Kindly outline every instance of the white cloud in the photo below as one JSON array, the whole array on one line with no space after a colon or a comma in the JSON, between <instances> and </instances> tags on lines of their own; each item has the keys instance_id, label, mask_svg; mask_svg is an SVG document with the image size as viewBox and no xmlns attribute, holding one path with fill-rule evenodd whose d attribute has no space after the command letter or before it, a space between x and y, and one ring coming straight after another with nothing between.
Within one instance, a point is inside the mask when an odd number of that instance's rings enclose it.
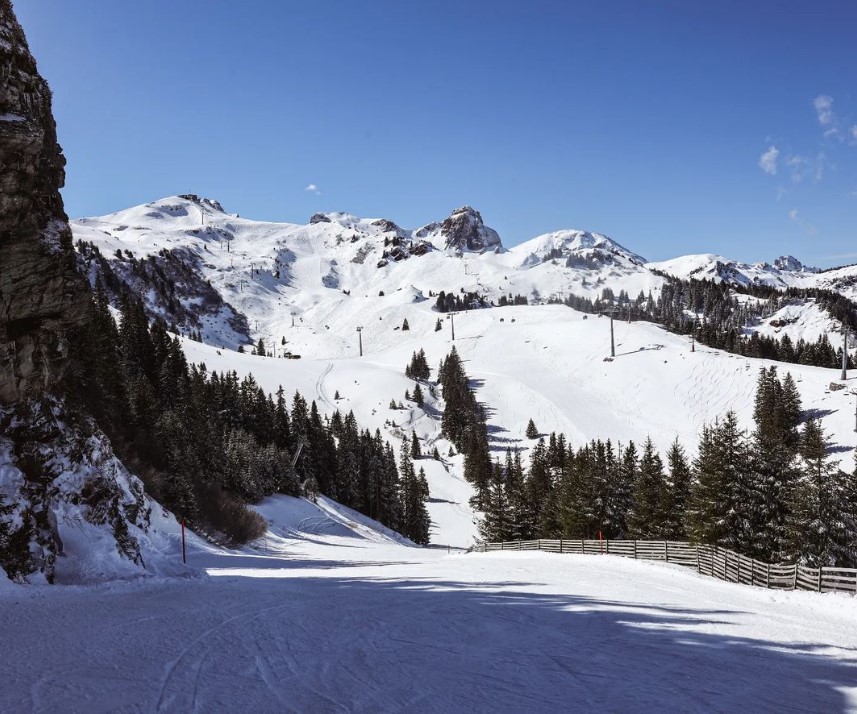
<instances>
[{"instance_id":1,"label":"white cloud","mask_svg":"<svg viewBox=\"0 0 857 714\"><path fill-rule=\"evenodd\" d=\"M771 145L761 156L758 163L759 167L766 173L772 175L776 175L777 171L777 160L779 155L779 151L775 146Z\"/></svg>"},{"instance_id":2,"label":"white cloud","mask_svg":"<svg viewBox=\"0 0 857 714\"><path fill-rule=\"evenodd\" d=\"M849 133L853 142L857 142L857 125L855 125L850 128Z\"/></svg>"},{"instance_id":3,"label":"white cloud","mask_svg":"<svg viewBox=\"0 0 857 714\"><path fill-rule=\"evenodd\" d=\"M787 191L787 189L781 186L777 188L776 195L776 199L778 202L782 200L782 198L786 195Z\"/></svg>"},{"instance_id":4,"label":"white cloud","mask_svg":"<svg viewBox=\"0 0 857 714\"><path fill-rule=\"evenodd\" d=\"M310 192L315 194L316 195L321 195L321 191L318 188L315 183L311 183L307 185L307 187L303 190L306 192Z\"/></svg>"},{"instance_id":5,"label":"white cloud","mask_svg":"<svg viewBox=\"0 0 857 714\"><path fill-rule=\"evenodd\" d=\"M818 120L821 125L829 125L833 123L834 119L834 115L832 107L833 103L833 99L828 95L819 95L812 101L817 114Z\"/></svg>"},{"instance_id":6,"label":"white cloud","mask_svg":"<svg viewBox=\"0 0 857 714\"><path fill-rule=\"evenodd\" d=\"M785 158L784 162L789 171L792 182L797 184L806 179L810 179L815 182L821 181L824 175L825 169L827 165L827 158L824 152L819 152L814 158L801 155L789 155Z\"/></svg>"},{"instance_id":7,"label":"white cloud","mask_svg":"<svg viewBox=\"0 0 857 714\"><path fill-rule=\"evenodd\" d=\"M798 216L798 209L791 209L788 213L789 218L800 226L806 236L813 237L817 235L817 231L816 227Z\"/></svg>"},{"instance_id":8,"label":"white cloud","mask_svg":"<svg viewBox=\"0 0 857 714\"><path fill-rule=\"evenodd\" d=\"M817 156L815 162L814 175L813 177L815 182L819 182L823 177L826 164L826 156L824 152L820 152Z\"/></svg>"}]
</instances>

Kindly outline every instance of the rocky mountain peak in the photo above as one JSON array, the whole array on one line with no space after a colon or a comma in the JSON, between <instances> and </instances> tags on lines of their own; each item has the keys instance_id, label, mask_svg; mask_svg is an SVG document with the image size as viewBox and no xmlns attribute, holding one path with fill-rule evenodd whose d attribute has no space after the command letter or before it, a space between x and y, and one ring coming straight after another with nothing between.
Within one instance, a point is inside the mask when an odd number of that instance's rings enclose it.
<instances>
[{"instance_id":1,"label":"rocky mountain peak","mask_svg":"<svg viewBox=\"0 0 857 714\"><path fill-rule=\"evenodd\" d=\"M797 272L817 272L817 269L805 266L796 258L790 255L783 255L776 259L773 264L775 268L782 271Z\"/></svg>"},{"instance_id":2,"label":"rocky mountain peak","mask_svg":"<svg viewBox=\"0 0 857 714\"><path fill-rule=\"evenodd\" d=\"M482 252L488 249L503 250L499 234L494 230L484 225L481 213L469 206L464 206L453 211L438 227L439 234L444 240L444 248L473 252Z\"/></svg>"},{"instance_id":3,"label":"rocky mountain peak","mask_svg":"<svg viewBox=\"0 0 857 714\"><path fill-rule=\"evenodd\" d=\"M195 194L180 194L178 197L200 206L207 207L218 212L225 213L225 211L220 202L214 199L210 199L205 197L201 197Z\"/></svg>"}]
</instances>

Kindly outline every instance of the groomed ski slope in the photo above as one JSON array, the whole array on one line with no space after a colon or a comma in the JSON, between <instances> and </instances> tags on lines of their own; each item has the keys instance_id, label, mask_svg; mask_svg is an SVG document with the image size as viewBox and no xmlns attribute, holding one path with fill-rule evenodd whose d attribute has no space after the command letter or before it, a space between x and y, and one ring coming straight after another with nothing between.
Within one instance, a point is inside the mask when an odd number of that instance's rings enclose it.
<instances>
[{"instance_id":1,"label":"groomed ski slope","mask_svg":"<svg viewBox=\"0 0 857 714\"><path fill-rule=\"evenodd\" d=\"M465 554L411 547L326 501L319 506L279 496L259 508L271 524L271 534L259 546L231 554L191 540L189 562L208 571L186 579L149 579L91 587L0 588L0 631L3 635L0 699L3 712L454 712L548 712L857 711L857 612L854 598L802 592L776 592L724 583L675 566L600 556L579 556L526 553Z\"/></svg>"},{"instance_id":2,"label":"groomed ski slope","mask_svg":"<svg viewBox=\"0 0 857 714\"><path fill-rule=\"evenodd\" d=\"M251 373L266 390L274 392L281 383L289 396L297 389L308 399L315 399L321 412L353 410L361 427L380 428L384 437L395 444L415 430L426 453L436 446L444 460L421 459L416 464L425 468L431 492L432 543L471 546L478 534L468 502L472 490L462 477L462 456L448 457L449 443L440 437L440 403L428 395L425 409L404 400L405 390L413 390L414 383L404 377L404 369L414 351L423 348L433 370L455 344L487 413L493 455L503 460L506 448L521 448L525 463L535 441L525 438L526 424L531 417L543 435L553 431L564 433L575 447L596 438L640 444L649 436L663 453L676 437L693 455L701 427L735 409L744 428L751 428L754 393L760 367L776 365L780 374L793 373L807 412L819 418L830 438L833 456L851 471L855 434L853 375L841 391L829 391L829 384L840 376L837 370L743 358L698 345L692 353L689 340L649 323L614 322L616 359L603 361L610 353L609 320L554 305L509 307L461 312L455 318L456 339L453 344L448 320L438 333L433 328L438 315L424 302L389 310L382 321L367 324L363 332L364 357L358 358L355 331L351 357L290 360L243 355L185 340L184 347L190 362L204 362L210 371L236 370L240 376ZM344 335L350 314L331 314L330 331ZM298 324L285 334L289 341L319 327ZM406 409L389 409L390 399L402 402ZM394 330L406 316L411 330Z\"/></svg>"}]
</instances>

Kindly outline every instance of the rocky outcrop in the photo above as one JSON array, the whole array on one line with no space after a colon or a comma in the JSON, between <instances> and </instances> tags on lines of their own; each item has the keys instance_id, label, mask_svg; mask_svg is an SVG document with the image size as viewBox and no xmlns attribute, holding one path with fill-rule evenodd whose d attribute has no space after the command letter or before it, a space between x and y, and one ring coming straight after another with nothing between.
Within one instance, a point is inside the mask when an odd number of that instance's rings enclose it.
<instances>
[{"instance_id":1,"label":"rocky outcrop","mask_svg":"<svg viewBox=\"0 0 857 714\"><path fill-rule=\"evenodd\" d=\"M453 211L451 215L442 222L430 224L416 231L414 235L418 238L424 238L428 240L438 239L442 241L444 248L458 251L481 252L490 249L497 251L502 251L503 247L498 233L484 224L481 214L470 206L464 206Z\"/></svg>"},{"instance_id":2,"label":"rocky outcrop","mask_svg":"<svg viewBox=\"0 0 857 714\"><path fill-rule=\"evenodd\" d=\"M10 403L41 395L57 386L61 380L67 349L67 333L86 319L87 286L75 269L71 235L59 190L63 185L65 160L57 141L49 88L38 72L21 27L15 17L9 0L0 0L0 203L0 403Z\"/></svg>"},{"instance_id":3,"label":"rocky outcrop","mask_svg":"<svg viewBox=\"0 0 857 714\"><path fill-rule=\"evenodd\" d=\"M809 272L814 273L819 271L815 268L805 266L796 258L790 255L785 255L777 258L773 264L775 268L782 271L795 272Z\"/></svg>"}]
</instances>

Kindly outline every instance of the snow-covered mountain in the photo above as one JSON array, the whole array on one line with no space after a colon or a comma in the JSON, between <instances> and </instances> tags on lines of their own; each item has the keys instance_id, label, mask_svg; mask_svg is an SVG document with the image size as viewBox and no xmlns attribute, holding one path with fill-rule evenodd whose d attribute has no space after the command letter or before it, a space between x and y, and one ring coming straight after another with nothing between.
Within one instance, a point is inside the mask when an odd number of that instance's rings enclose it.
<instances>
[{"instance_id":1,"label":"snow-covered mountain","mask_svg":"<svg viewBox=\"0 0 857 714\"><path fill-rule=\"evenodd\" d=\"M412 230L386 218L362 218L346 213L316 213L306 225L255 221L227 213L218 201L191 195L170 197L97 218L85 218L72 222L75 239L96 245L102 257L82 249L93 284L106 271L144 297L151 313L160 315L183 332L198 332L205 343L230 349L262 339L286 352L332 356L349 354L356 325L402 323L411 303L433 302L438 293L482 296L485 304L496 303L504 296L524 296L532 304L575 295L595 299L608 289L617 294L657 296L667 276L713 280L741 286L762 285L778 288L824 288L857 298L857 266L819 272L788 255L769 263L740 263L715 254L690 255L654 263L602 234L570 229L551 232L506 249L496 231L485 225L480 212L467 206L454 210L449 217ZM809 300L789 304L787 314L776 314L746 329L774 335L788 325L790 336L814 341L822 333L836 331L839 325ZM311 327L311 331L285 339L294 321ZM348 328L335 331L333 315Z\"/></svg>"},{"instance_id":2,"label":"snow-covered mountain","mask_svg":"<svg viewBox=\"0 0 857 714\"><path fill-rule=\"evenodd\" d=\"M306 225L253 221L225 212L217 201L187 195L171 197L98 218L84 218L73 222L75 240L95 244L103 258L103 262L86 253L94 283L104 261L116 275L147 301L150 310L185 330L200 331L204 342L233 349L259 337L280 342L293 318L324 327L333 313L351 315L355 323L383 320L395 307L428 299L441 292L478 294L495 303L503 295L525 295L532 303L573 294L597 298L605 287L635 295L658 290L664 279L646 268L643 259L605 236L579 231L563 231L536 238L507 251L495 230L485 226L480 213L469 207L458 208L447 218L416 229L405 229L388 219L364 219L345 213L318 213ZM319 336L317 353L341 354L346 346L334 333Z\"/></svg>"},{"instance_id":3,"label":"snow-covered mountain","mask_svg":"<svg viewBox=\"0 0 857 714\"><path fill-rule=\"evenodd\" d=\"M521 262L521 267L529 267L549 260L564 259L568 268L597 268L605 265L641 266L646 262L644 258L628 250L610 238L601 234L577 230L562 230L542 235L520 244L512 250L517 256L525 256Z\"/></svg>"},{"instance_id":4,"label":"snow-covered mountain","mask_svg":"<svg viewBox=\"0 0 857 714\"><path fill-rule=\"evenodd\" d=\"M622 326L617 333L617 359L631 369L593 368L607 354L609 337L601 323L565 307L533 304L572 294L596 298L605 290L657 296L669 274L746 283L766 280L786 286L848 277L810 271L791 258L750 266L707 254L654 264L606 236L579 230L555 231L508 249L473 208L456 209L449 218L413 230L385 218L362 218L346 213L318 213L306 224L259 222L227 213L219 202L188 195L171 197L106 216L73 221L74 238L97 245L101 258L84 246L79 249L94 278L111 274L147 300L151 311L175 321L183 333L199 330L205 344L184 340L188 358L213 370L252 374L268 392L282 386L316 400L321 411L353 410L359 422L394 442L414 431L426 448L449 449L436 417L443 405L429 396L423 408L409 402L403 410L389 407L414 385L402 372L413 351L423 348L434 366L452 347L450 324L434 307L437 293L476 293L496 304L502 296L525 295L531 305L470 311L455 318L456 345L480 386L479 397L491 410L492 447L500 457L507 446L529 447L522 429L532 417L542 432L562 431L575 443L597 437L642 441L649 435L662 450L677 436L692 450L700 426L731 407L748 420L759 362L707 350L689 353L685 339L644 323ZM423 461L431 492L432 542L466 546L476 538L475 514L468 505L472 487L462 478L462 456ZM792 300L751 328L765 334L811 339L834 328L828 314L811 300ZM846 447L852 426L844 408L845 392L826 393L832 375L826 369L785 365L797 378L814 409L833 399L823 422L838 444ZM300 361L237 354L232 350L261 338L277 357L301 355ZM358 359L357 326L365 357ZM587 404L585 415L570 405Z\"/></svg>"},{"instance_id":5,"label":"snow-covered mountain","mask_svg":"<svg viewBox=\"0 0 857 714\"><path fill-rule=\"evenodd\" d=\"M781 289L791 287L817 287L819 270L805 265L792 256L779 256L773 263L763 262L749 264L732 260L716 254L692 254L665 261L648 263L646 267L683 279L711 280L739 285L764 285Z\"/></svg>"}]
</instances>

